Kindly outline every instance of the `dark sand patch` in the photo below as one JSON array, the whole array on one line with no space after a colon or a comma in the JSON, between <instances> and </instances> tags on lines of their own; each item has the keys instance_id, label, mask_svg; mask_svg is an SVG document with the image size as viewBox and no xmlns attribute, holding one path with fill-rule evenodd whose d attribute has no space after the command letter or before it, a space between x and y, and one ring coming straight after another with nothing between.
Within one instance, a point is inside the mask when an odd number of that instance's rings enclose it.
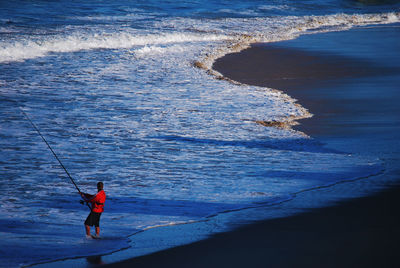
<instances>
[{"instance_id":1,"label":"dark sand patch","mask_svg":"<svg viewBox=\"0 0 400 268\"><path fill-rule=\"evenodd\" d=\"M253 267L395 267L400 267L400 258L398 258L398 242L400 238L400 218L393 208L400 200L399 189L392 190L373 197L357 199L334 207L315 210L311 212L287 218L267 221L250 225L231 232L215 235L204 241L200 241L186 246L182 246L141 257L113 264L106 267Z\"/></svg>"},{"instance_id":2,"label":"dark sand patch","mask_svg":"<svg viewBox=\"0 0 400 268\"><path fill-rule=\"evenodd\" d=\"M345 89L344 84L356 83L364 78L377 77L384 77L394 75L400 72L400 68L384 66L371 61L326 53L305 51L288 47L272 44L257 44L239 53L229 54L215 62L213 68L228 78L241 83L258 86L267 87L280 90L299 101L301 105L309 110L315 116L299 121L300 125L293 127L309 135L316 135L355 130L350 128L344 129L339 126L339 115L343 123L348 122L349 114L358 113L368 113L372 107L379 113L388 107L378 107L376 100L382 97L378 92L372 94L365 90L363 97L358 99L346 97ZM369 124L378 124L373 119ZM383 106L386 101L379 100ZM332 120L333 115L338 120ZM335 126L331 125L335 121ZM390 113L393 111L385 111Z\"/></svg>"},{"instance_id":3,"label":"dark sand patch","mask_svg":"<svg viewBox=\"0 0 400 268\"><path fill-rule=\"evenodd\" d=\"M257 44L241 52L229 54L219 59L214 63L213 68L225 76L235 81L245 84L267 87L284 90L292 90L306 88L315 88L329 80L333 82L338 79L386 74L393 71L393 69L376 66L372 63L354 58L335 55L326 55L316 52L311 52L279 47L272 44Z\"/></svg>"}]
</instances>

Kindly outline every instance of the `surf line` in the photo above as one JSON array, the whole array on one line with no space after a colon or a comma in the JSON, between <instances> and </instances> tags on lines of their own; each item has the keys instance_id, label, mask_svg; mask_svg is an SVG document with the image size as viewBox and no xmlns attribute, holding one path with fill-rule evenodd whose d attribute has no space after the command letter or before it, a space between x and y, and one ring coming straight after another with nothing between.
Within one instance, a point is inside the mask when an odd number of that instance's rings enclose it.
<instances>
[{"instance_id":1,"label":"surf line","mask_svg":"<svg viewBox=\"0 0 400 268\"><path fill-rule=\"evenodd\" d=\"M16 101L14 101L19 109L30 123L46 144L57 160L68 176L72 183L75 187L79 193L81 196L82 194L82 193L72 177L59 158L55 152L51 147L40 131L27 114L18 104ZM86 203L90 210L91 208L87 202Z\"/></svg>"}]
</instances>

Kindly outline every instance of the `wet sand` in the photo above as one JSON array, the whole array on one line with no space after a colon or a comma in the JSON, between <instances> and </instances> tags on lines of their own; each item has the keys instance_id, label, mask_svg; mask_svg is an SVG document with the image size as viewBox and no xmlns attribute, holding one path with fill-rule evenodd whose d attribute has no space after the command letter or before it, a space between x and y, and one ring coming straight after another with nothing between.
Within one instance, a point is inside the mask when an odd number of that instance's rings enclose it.
<instances>
[{"instance_id":1,"label":"wet sand","mask_svg":"<svg viewBox=\"0 0 400 268\"><path fill-rule=\"evenodd\" d=\"M398 208L395 204L399 204L400 190L397 188L373 197L363 198L344 203L338 206L316 210L311 212L287 218L272 220L250 225L231 232L216 235L207 240L171 249L110 265L110 267L400 267L400 260L398 256L398 245L400 237Z\"/></svg>"},{"instance_id":2,"label":"wet sand","mask_svg":"<svg viewBox=\"0 0 400 268\"><path fill-rule=\"evenodd\" d=\"M392 183L381 183L386 188L373 196L344 200L332 207L313 209L307 212L289 217L263 221L245 226L231 232L214 235L206 240L109 265L109 267L400 267L400 259L398 255L400 236L400 218L398 206L400 202L400 190L396 178L400 178L399 164L400 116L399 104L400 96L396 86L399 79L398 60L400 56L385 48L380 57L384 61L376 60L368 51L358 54L365 42L364 35L376 40L393 36L400 36L398 28L383 28L377 29L363 29L345 32L302 37L298 40L283 42L275 44L258 44L244 51L226 56L216 62L214 68L226 76L239 82L279 89L296 99L315 116L310 119L302 120L297 128L326 145L355 153L375 155L384 161L386 166L385 176L395 178ZM359 44L351 50L353 45L335 48L335 43L350 39L359 40ZM333 43L331 51L320 51L325 42ZM347 52L338 56L337 51Z\"/></svg>"}]
</instances>

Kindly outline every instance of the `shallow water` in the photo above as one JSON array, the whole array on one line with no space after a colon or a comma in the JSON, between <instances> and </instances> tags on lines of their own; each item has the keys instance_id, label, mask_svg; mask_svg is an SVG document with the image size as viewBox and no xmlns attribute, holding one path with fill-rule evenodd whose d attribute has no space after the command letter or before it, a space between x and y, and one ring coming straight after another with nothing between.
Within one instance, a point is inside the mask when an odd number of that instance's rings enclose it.
<instances>
[{"instance_id":1,"label":"shallow water","mask_svg":"<svg viewBox=\"0 0 400 268\"><path fill-rule=\"evenodd\" d=\"M296 193L312 188L381 173L384 169L384 163L375 155L354 154L349 150L324 147L321 143L293 130L262 127L254 122L306 117L310 114L289 96L271 89L234 84L216 79L205 70L194 67L193 63L198 60L205 68L210 67L214 59L229 52L243 48L253 42L270 42L295 38L299 35L347 29L357 26L399 22L398 6L365 6L350 2L334 1L330 3L289 1L279 4L266 5L258 1L221 3L185 2L167 4L154 1L144 4L118 1L111 4L71 1L56 3L16 1L2 5L0 13L0 179L0 224L2 265L10 267L59 259L108 253L130 246L128 236L151 227L198 221L221 212L275 203L293 198ZM79 197L66 175L21 110L34 122L83 191L94 192L96 181L103 180L108 197L102 223L107 238L98 243L83 238L83 221L89 211L78 203Z\"/></svg>"}]
</instances>

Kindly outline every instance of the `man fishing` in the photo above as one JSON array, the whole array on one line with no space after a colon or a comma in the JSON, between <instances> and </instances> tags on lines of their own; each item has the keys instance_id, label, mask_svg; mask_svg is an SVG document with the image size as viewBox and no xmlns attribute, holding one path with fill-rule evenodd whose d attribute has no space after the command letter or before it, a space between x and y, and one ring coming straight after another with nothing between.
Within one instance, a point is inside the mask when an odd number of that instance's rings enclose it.
<instances>
[{"instance_id":1,"label":"man fishing","mask_svg":"<svg viewBox=\"0 0 400 268\"><path fill-rule=\"evenodd\" d=\"M84 202L91 203L91 211L87 218L85 222L85 226L86 232L87 237L92 237L90 231L90 227L94 225L96 234L93 238L99 238L100 233L100 229L99 225L101 213L104 211L104 204L106 199L106 195L103 189L103 182L98 182L97 185L98 193L95 195L91 195L86 193L82 193L70 174L61 161L55 152L37 127L33 122L28 115L22 108L18 106L18 107L37 132L48 147L61 166L64 170L75 187L83 199L84 201L81 200L81 203L84 204ZM18 102L11 100L17 104Z\"/></svg>"},{"instance_id":2,"label":"man fishing","mask_svg":"<svg viewBox=\"0 0 400 268\"><path fill-rule=\"evenodd\" d=\"M84 224L85 224L86 236L88 237L99 238L100 236L100 229L99 224L101 215L104 210L104 204L106 199L106 195L103 189L103 182L98 182L97 185L98 192L94 195L92 195L85 193L81 193L81 195L85 202L90 203L91 203L91 211L86 220ZM96 235L95 236L91 236L91 226L95 225L95 231Z\"/></svg>"}]
</instances>

